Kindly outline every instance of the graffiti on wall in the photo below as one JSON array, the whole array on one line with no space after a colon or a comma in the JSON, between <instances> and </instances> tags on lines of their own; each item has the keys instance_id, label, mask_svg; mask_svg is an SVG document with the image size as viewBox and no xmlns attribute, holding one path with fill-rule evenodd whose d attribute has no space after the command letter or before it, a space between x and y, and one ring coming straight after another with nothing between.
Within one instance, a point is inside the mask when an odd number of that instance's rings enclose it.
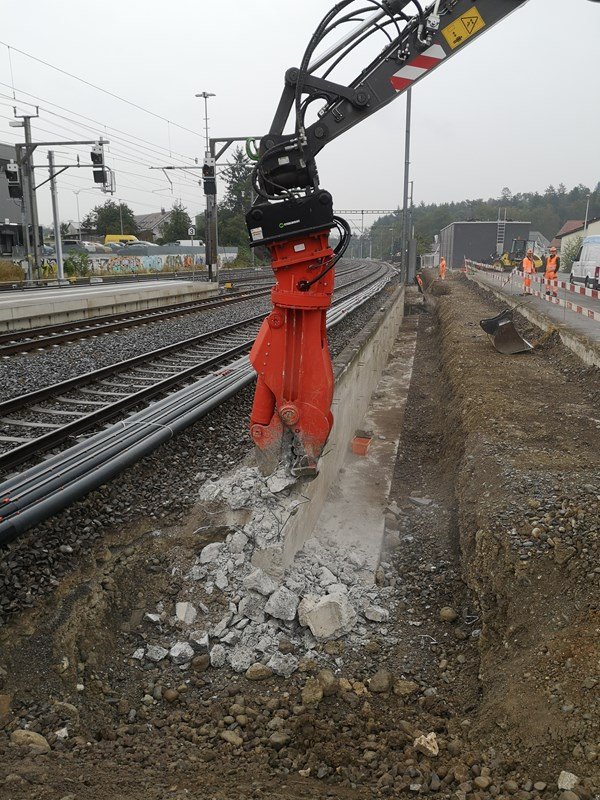
<instances>
[{"instance_id":1,"label":"graffiti on wall","mask_svg":"<svg viewBox=\"0 0 600 800\"><path fill-rule=\"evenodd\" d=\"M195 268L203 268L205 259L200 255L184 254L161 254L159 255L113 255L89 255L89 268L93 274L127 274L168 271L189 270ZM43 278L50 278L55 277L57 273L57 263L55 257L44 257L41 262Z\"/></svg>"}]
</instances>

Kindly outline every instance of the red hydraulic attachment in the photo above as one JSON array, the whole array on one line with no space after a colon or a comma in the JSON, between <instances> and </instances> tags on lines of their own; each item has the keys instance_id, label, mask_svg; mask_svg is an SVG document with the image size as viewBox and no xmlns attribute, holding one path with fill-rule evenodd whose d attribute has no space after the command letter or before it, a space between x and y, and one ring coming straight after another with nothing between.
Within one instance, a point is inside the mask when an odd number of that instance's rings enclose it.
<instances>
[{"instance_id":1,"label":"red hydraulic attachment","mask_svg":"<svg viewBox=\"0 0 600 800\"><path fill-rule=\"evenodd\" d=\"M276 283L272 291L273 309L262 325L250 354L250 361L258 376L251 418L250 432L253 440L262 453L266 467L272 471L281 458L284 440L290 440L292 457L291 470L295 475L316 475L318 459L328 438L333 422L331 407L334 383L332 366L326 334L326 312L330 306L334 283L334 268L327 270L334 255L328 243L329 229L268 244Z\"/></svg>"}]
</instances>

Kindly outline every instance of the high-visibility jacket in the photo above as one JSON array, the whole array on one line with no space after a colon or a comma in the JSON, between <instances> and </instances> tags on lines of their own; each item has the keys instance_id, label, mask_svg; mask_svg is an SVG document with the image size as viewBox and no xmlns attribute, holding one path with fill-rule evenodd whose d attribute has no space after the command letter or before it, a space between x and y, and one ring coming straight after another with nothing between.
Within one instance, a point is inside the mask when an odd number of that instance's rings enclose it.
<instances>
[{"instance_id":1,"label":"high-visibility jacket","mask_svg":"<svg viewBox=\"0 0 600 800\"><path fill-rule=\"evenodd\" d=\"M527 257L525 257L522 262L523 272L525 273L534 274L536 273L536 269L535 265L534 260Z\"/></svg>"},{"instance_id":2,"label":"high-visibility jacket","mask_svg":"<svg viewBox=\"0 0 600 800\"><path fill-rule=\"evenodd\" d=\"M552 280L556 279L558 271L559 261L559 256L548 257L546 262L545 275L546 280Z\"/></svg>"}]
</instances>

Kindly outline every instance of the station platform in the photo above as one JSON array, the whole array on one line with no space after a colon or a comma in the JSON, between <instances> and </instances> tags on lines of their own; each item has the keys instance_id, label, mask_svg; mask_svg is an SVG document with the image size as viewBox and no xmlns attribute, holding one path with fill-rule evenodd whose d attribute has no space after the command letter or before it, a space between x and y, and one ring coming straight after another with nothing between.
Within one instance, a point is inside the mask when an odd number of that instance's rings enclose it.
<instances>
[{"instance_id":1,"label":"station platform","mask_svg":"<svg viewBox=\"0 0 600 800\"><path fill-rule=\"evenodd\" d=\"M0 331L22 330L50 324L107 315L122 312L132 312L217 295L219 284L202 281L181 280L165 282L152 281L121 285L104 285L100 284L56 289L51 288L27 291L4 292L0 296Z\"/></svg>"},{"instance_id":2,"label":"station platform","mask_svg":"<svg viewBox=\"0 0 600 800\"><path fill-rule=\"evenodd\" d=\"M598 293L573 287L569 288L564 282L560 282L557 291L557 297L546 296L544 281L538 277L534 282L532 295L522 295L523 284L521 275L512 275L489 273L478 270L467 272L467 277L482 287L490 290L510 307L517 310L531 322L546 331L552 328L557 330L564 344L581 358L587 364L600 367L600 301Z\"/></svg>"}]
</instances>

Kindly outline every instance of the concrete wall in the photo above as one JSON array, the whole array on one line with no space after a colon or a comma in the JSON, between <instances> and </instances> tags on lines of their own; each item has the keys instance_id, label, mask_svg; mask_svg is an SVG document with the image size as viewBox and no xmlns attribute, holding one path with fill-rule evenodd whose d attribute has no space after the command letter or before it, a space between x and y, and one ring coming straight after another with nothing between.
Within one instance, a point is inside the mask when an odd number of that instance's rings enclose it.
<instances>
[{"instance_id":1,"label":"concrete wall","mask_svg":"<svg viewBox=\"0 0 600 800\"><path fill-rule=\"evenodd\" d=\"M335 480L344 461L356 429L360 427L369 404L371 395L378 383L402 322L404 311L404 286L395 290L388 306L376 314L356 339L333 361L336 385L332 409L334 416L334 424L326 448L326 453L319 462L320 472L315 480L301 485L302 496L309 501L301 505L295 515L289 518L283 530L284 544L265 550L255 551L252 562L273 575L280 575L291 562L295 554L311 536L331 486Z\"/></svg>"}]
</instances>

